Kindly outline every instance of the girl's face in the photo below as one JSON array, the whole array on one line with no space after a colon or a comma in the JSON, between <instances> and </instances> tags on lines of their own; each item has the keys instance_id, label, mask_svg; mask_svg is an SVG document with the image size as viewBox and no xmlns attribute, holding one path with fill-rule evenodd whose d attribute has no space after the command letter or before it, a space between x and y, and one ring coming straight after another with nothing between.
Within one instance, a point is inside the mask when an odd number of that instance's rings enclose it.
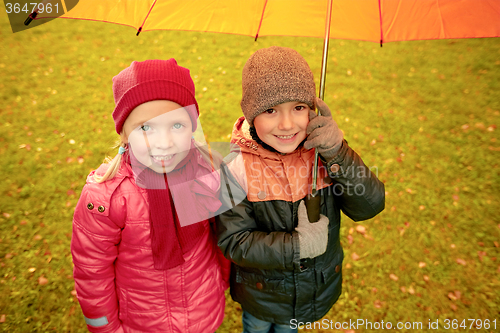
<instances>
[{"instance_id":1,"label":"girl's face","mask_svg":"<svg viewBox=\"0 0 500 333\"><path fill-rule=\"evenodd\" d=\"M281 153L288 153L293 152L306 137L306 129L309 122L309 114L310 108L307 104L300 102L293 101L279 104L267 110L256 117L253 123L258 136L261 140Z\"/></svg>"},{"instance_id":2,"label":"girl's face","mask_svg":"<svg viewBox=\"0 0 500 333\"><path fill-rule=\"evenodd\" d=\"M145 166L158 173L168 173L174 169L188 154L191 146L192 128L192 124L188 113L185 109L175 102L164 100L156 100L141 104L132 111L124 123L122 134L121 134L123 142L128 143L136 159Z\"/></svg>"}]
</instances>

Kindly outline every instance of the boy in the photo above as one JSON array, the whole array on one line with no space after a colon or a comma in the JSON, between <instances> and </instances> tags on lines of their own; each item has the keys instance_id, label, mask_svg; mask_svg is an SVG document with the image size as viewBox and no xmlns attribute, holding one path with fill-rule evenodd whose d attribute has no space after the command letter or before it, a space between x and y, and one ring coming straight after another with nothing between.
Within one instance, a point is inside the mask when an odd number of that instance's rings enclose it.
<instances>
[{"instance_id":1,"label":"boy","mask_svg":"<svg viewBox=\"0 0 500 333\"><path fill-rule=\"evenodd\" d=\"M295 50L281 47L272 47L254 52L243 69L241 106L244 116L235 123L231 141L240 147L242 154L222 169L223 188L232 189L222 193L222 203L231 207L235 188L246 194L245 199L219 216L217 226L218 244L225 256L233 262L230 287L232 298L243 306L243 332L296 332L292 322L313 322L323 317L337 300L341 292L341 269L343 254L339 239L340 211L356 221L372 218L384 209L385 196L384 186L366 166L358 155L348 146L324 102L315 98L315 85L312 73L307 63ZM319 222L310 224L303 200L311 191L314 148L318 149L324 166L320 167L317 187L321 198ZM317 105L322 115L317 116L314 110Z\"/></svg>"}]
</instances>

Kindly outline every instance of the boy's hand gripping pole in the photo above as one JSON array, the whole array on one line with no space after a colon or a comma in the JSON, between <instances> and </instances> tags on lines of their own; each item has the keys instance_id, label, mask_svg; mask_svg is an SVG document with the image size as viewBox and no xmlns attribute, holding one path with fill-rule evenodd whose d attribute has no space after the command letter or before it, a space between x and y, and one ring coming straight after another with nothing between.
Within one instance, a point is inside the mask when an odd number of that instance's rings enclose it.
<instances>
[{"instance_id":1,"label":"boy's hand gripping pole","mask_svg":"<svg viewBox=\"0 0 500 333\"><path fill-rule=\"evenodd\" d=\"M315 147L315 153L313 171L313 176L311 194L308 194L305 200L308 216L310 222L316 222L319 220L320 210L320 196L318 195L317 186L318 161L319 155L317 150ZM323 53L321 75L320 81L319 96L320 99L324 100L324 96L326 76L326 71L328 56L328 52L330 28L332 8L332 4L333 0L328 0L328 5L326 18L325 23L325 33ZM318 109L318 116L320 113Z\"/></svg>"}]
</instances>

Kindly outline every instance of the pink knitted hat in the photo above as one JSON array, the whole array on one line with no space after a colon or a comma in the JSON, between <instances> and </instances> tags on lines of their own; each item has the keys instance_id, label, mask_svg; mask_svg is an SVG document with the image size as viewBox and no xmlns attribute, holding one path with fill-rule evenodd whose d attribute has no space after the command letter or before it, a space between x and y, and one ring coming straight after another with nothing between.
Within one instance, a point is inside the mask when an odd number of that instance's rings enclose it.
<instances>
[{"instance_id":1,"label":"pink knitted hat","mask_svg":"<svg viewBox=\"0 0 500 333\"><path fill-rule=\"evenodd\" d=\"M134 108L143 103L155 100L168 100L183 106L195 105L196 111L192 108L186 108L191 120L193 132L197 126L197 119L199 115L199 108L195 96L195 87L188 69L177 65L176 60L172 58L168 60L148 60L141 62L133 61L130 66L123 70L113 78L113 93L116 106L112 114L114 120L117 133L120 134L125 121Z\"/></svg>"}]
</instances>

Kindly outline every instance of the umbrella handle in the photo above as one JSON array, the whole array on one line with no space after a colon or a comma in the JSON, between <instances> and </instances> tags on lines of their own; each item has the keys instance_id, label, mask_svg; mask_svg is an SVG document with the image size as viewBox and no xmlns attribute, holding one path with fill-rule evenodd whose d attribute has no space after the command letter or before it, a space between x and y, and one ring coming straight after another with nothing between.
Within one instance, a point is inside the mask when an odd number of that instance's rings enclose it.
<instances>
[{"instance_id":1,"label":"umbrella handle","mask_svg":"<svg viewBox=\"0 0 500 333\"><path fill-rule=\"evenodd\" d=\"M307 211L309 222L312 223L316 222L319 220L320 210L320 200L321 198L316 191L315 195L311 194L308 194L305 199L305 203Z\"/></svg>"},{"instance_id":2,"label":"umbrella handle","mask_svg":"<svg viewBox=\"0 0 500 333\"><path fill-rule=\"evenodd\" d=\"M320 202L320 196L318 195L317 188L318 158L319 156L318 151L319 150L315 149L314 165L313 166L312 194L310 194L306 197L305 202L310 222L316 222L319 220ZM324 41L322 63L319 94L320 99L324 100L324 96L326 77L326 71L328 55L328 51L331 19L332 7L333 0L327 0L327 13L325 21L325 36ZM318 109L318 115L321 115L319 111Z\"/></svg>"}]
</instances>

